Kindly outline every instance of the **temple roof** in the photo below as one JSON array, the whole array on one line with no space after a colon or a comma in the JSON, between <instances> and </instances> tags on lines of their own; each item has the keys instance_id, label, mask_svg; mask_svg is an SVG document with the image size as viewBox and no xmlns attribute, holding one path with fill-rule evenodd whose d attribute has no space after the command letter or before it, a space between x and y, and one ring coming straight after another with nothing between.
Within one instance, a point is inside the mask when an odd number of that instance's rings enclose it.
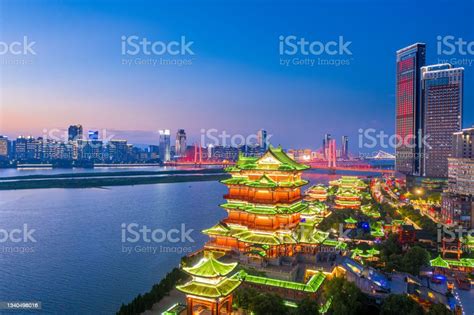
<instances>
[{"instance_id":1,"label":"temple roof","mask_svg":"<svg viewBox=\"0 0 474 315\"><path fill-rule=\"evenodd\" d=\"M345 223L352 224L356 224L358 221L355 219L351 217L348 217L350 218L344 220Z\"/></svg>"},{"instance_id":2,"label":"temple roof","mask_svg":"<svg viewBox=\"0 0 474 315\"><path fill-rule=\"evenodd\" d=\"M214 285L209 283L204 283L193 280L183 285L175 286L178 290L187 294L204 297L213 298L224 297L230 294L240 285L241 281L236 278L226 278L218 283Z\"/></svg>"},{"instance_id":3,"label":"temple roof","mask_svg":"<svg viewBox=\"0 0 474 315\"><path fill-rule=\"evenodd\" d=\"M191 267L183 267L184 271L194 276L203 277L215 277L224 276L230 273L237 265L237 263L228 263L230 264L223 263L214 258L212 254L208 257L202 258L197 264Z\"/></svg>"},{"instance_id":4,"label":"temple roof","mask_svg":"<svg viewBox=\"0 0 474 315\"><path fill-rule=\"evenodd\" d=\"M430 260L430 265L434 267L448 268L450 267L447 261L446 261L440 256L438 256L438 257L432 260Z\"/></svg>"},{"instance_id":5,"label":"temple roof","mask_svg":"<svg viewBox=\"0 0 474 315\"><path fill-rule=\"evenodd\" d=\"M256 180L251 180L246 177L238 176L240 177L234 177L227 179L221 181L221 183L228 185L242 185L250 187L263 188L274 188L278 187L287 188L293 188L300 187L305 185L309 182L305 180L301 180L290 182L277 182L275 181L265 174Z\"/></svg>"},{"instance_id":6,"label":"temple roof","mask_svg":"<svg viewBox=\"0 0 474 315\"><path fill-rule=\"evenodd\" d=\"M228 171L251 170L251 169L258 170L280 170L299 171L304 170L309 168L309 166L299 163L290 158L283 150L281 147L277 147L277 148L270 146L266 153L262 156L258 158L252 157L246 157L242 155L239 155L239 159L234 167L227 168Z\"/></svg>"},{"instance_id":7,"label":"temple roof","mask_svg":"<svg viewBox=\"0 0 474 315\"><path fill-rule=\"evenodd\" d=\"M291 205L279 205L271 206L257 205L249 203L243 202L233 202L233 201L220 205L224 208L230 210L236 210L243 211L256 214L290 214L294 213L301 212L308 208L308 204L300 202L295 203Z\"/></svg>"},{"instance_id":8,"label":"temple roof","mask_svg":"<svg viewBox=\"0 0 474 315\"><path fill-rule=\"evenodd\" d=\"M468 258L462 258L459 260L444 259L440 256L438 256L438 257L432 260L430 260L430 265L433 267L447 268L451 268L452 266L461 267L467 267L474 268L474 259Z\"/></svg>"},{"instance_id":9,"label":"temple roof","mask_svg":"<svg viewBox=\"0 0 474 315\"><path fill-rule=\"evenodd\" d=\"M242 270L234 276L246 282L258 284L283 288L293 290L308 292L313 293L317 291L325 280L326 276L323 272L319 272L315 274L309 279L307 283L301 283L289 281L282 280L260 276L256 276L247 274L246 272Z\"/></svg>"}]
</instances>

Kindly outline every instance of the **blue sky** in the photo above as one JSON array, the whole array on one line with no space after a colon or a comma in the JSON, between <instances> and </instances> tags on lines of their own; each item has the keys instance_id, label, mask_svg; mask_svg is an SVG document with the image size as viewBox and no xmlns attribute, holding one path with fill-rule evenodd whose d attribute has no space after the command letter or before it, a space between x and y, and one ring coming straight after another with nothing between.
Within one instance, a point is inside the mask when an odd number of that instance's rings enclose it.
<instances>
[{"instance_id":1,"label":"blue sky","mask_svg":"<svg viewBox=\"0 0 474 315\"><path fill-rule=\"evenodd\" d=\"M21 133L41 134L44 129L63 128L72 123L81 123L87 128L106 129L135 143L151 143L157 141L156 129L169 128L173 132L184 127L192 139L198 140L202 129L215 129L232 134L250 134L263 127L273 134L272 142L287 147L319 147L325 132L336 136L349 135L352 149L356 150L357 135L359 128L374 128L390 134L394 133L395 51L414 42L425 42L427 46L427 63L437 63L440 56L437 52L437 36L449 35L473 42L474 1L257 1L1 1L0 30L1 40L7 42L19 40L26 36L33 42L36 55L5 57L27 59L28 65L1 65L1 82L0 133L14 137ZM348 60L350 64L345 66L281 66L279 50L279 38L283 35L324 42L336 40L341 36L348 42L352 55L336 57ZM121 37L133 35L155 41L175 41L184 36L192 45L191 64L186 66L166 65L123 65L123 59L134 59L121 53ZM474 78L474 55L463 56L457 53L449 58L471 61L472 65L465 65L464 127L474 124L474 99L472 89ZM334 58L323 54L321 58Z\"/></svg>"}]
</instances>

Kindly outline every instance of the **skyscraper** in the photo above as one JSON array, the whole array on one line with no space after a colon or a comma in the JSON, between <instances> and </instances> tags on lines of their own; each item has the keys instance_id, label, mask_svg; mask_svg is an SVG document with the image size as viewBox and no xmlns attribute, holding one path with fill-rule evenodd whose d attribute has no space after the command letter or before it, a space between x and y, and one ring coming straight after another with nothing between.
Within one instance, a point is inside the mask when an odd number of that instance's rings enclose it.
<instances>
[{"instance_id":1,"label":"skyscraper","mask_svg":"<svg viewBox=\"0 0 474 315\"><path fill-rule=\"evenodd\" d=\"M257 145L264 150L268 149L267 148L267 131L263 129L260 129L257 133Z\"/></svg>"},{"instance_id":2,"label":"skyscraper","mask_svg":"<svg viewBox=\"0 0 474 315\"><path fill-rule=\"evenodd\" d=\"M99 131L97 130L89 130L88 133L88 139L91 140L98 140L99 138Z\"/></svg>"},{"instance_id":3,"label":"skyscraper","mask_svg":"<svg viewBox=\"0 0 474 315\"><path fill-rule=\"evenodd\" d=\"M323 144L322 149L324 158L327 159L327 152L329 141L331 138L331 134L325 134L325 136L323 140Z\"/></svg>"},{"instance_id":4,"label":"skyscraper","mask_svg":"<svg viewBox=\"0 0 474 315\"><path fill-rule=\"evenodd\" d=\"M175 147L175 154L181 157L184 157L186 154L187 143L186 140L186 134L184 129L179 129L176 134Z\"/></svg>"},{"instance_id":5,"label":"skyscraper","mask_svg":"<svg viewBox=\"0 0 474 315\"><path fill-rule=\"evenodd\" d=\"M160 134L159 143L159 154L160 158L163 162L167 162L170 161L171 157L170 138L170 132L169 128L164 130L159 130L159 136Z\"/></svg>"},{"instance_id":6,"label":"skyscraper","mask_svg":"<svg viewBox=\"0 0 474 315\"><path fill-rule=\"evenodd\" d=\"M423 130L424 140L422 159L423 163L422 170L424 176L446 178L448 175L448 158L452 156L453 144L453 133L461 130L462 126L463 86L463 68L454 68L449 64L439 64L422 67L422 99L424 111L424 123Z\"/></svg>"},{"instance_id":7,"label":"skyscraper","mask_svg":"<svg viewBox=\"0 0 474 315\"><path fill-rule=\"evenodd\" d=\"M82 125L78 124L77 125L73 125L69 126L68 131L68 140L71 141L82 139L83 133L83 129Z\"/></svg>"},{"instance_id":8,"label":"skyscraper","mask_svg":"<svg viewBox=\"0 0 474 315\"><path fill-rule=\"evenodd\" d=\"M458 158L465 158L474 159L474 125L473 127L464 129L461 131L453 133L453 157Z\"/></svg>"},{"instance_id":9,"label":"skyscraper","mask_svg":"<svg viewBox=\"0 0 474 315\"><path fill-rule=\"evenodd\" d=\"M420 68L425 65L426 45L423 43L416 43L397 51L396 68L396 134L399 142L396 147L396 170L407 175L420 175L421 159L421 147L418 141L422 133L423 119L423 111L421 97L421 72Z\"/></svg>"},{"instance_id":10,"label":"skyscraper","mask_svg":"<svg viewBox=\"0 0 474 315\"><path fill-rule=\"evenodd\" d=\"M341 157L344 159L348 159L349 155L348 146L348 136L342 136L341 153Z\"/></svg>"},{"instance_id":11,"label":"skyscraper","mask_svg":"<svg viewBox=\"0 0 474 315\"><path fill-rule=\"evenodd\" d=\"M8 157L9 153L9 142L8 138L4 136L0 136L0 159L5 159Z\"/></svg>"}]
</instances>

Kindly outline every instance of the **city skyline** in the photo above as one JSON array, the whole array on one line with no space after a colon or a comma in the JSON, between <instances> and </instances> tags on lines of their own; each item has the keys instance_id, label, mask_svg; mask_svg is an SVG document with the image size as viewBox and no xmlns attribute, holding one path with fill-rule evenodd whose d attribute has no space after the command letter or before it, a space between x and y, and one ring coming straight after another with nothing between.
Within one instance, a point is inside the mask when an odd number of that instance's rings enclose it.
<instances>
[{"instance_id":1,"label":"city skyline","mask_svg":"<svg viewBox=\"0 0 474 315\"><path fill-rule=\"evenodd\" d=\"M35 55L21 57L32 63L25 65L2 64L2 73L10 79L3 81L0 132L12 138L22 134L40 135L45 128L61 128L79 122L87 129L106 129L120 138L126 138L137 144L156 143L158 129L186 129L191 139L203 129L215 129L233 134L248 134L262 128L273 132L272 141L285 147L318 147L322 136L327 132L339 140L344 134L355 140L359 128L374 128L394 135L395 95L395 51L416 42L426 42L427 65L439 63L441 59L474 60L473 55L443 55L438 53L439 37L450 36L472 41L468 24L472 3L466 3L452 12L441 12L431 3L425 6L426 16L407 10L409 2L383 4L393 10L381 10L375 3L360 9L356 3L341 1L340 12L333 12L330 5L323 1L317 11L305 12L304 7L287 9L285 19L287 23L279 23L283 4L253 6L254 11L248 12L233 3L229 4L238 16L246 16L247 24L227 16L228 23L222 23L222 10L208 2L200 12L182 3L154 5L145 2L131 8L118 5L114 12L109 12L101 2L92 6L80 4L55 6L56 15L50 12L48 4L41 6L26 1L2 4L4 26L1 37L9 41L20 40L25 36L34 43ZM179 40L182 35L192 42L194 63L189 66L122 66L121 39L123 35L144 37L153 40ZM292 36L325 42L336 40L342 36L352 54L350 66L283 66L279 64L279 36ZM465 93L463 127L474 125L473 93ZM384 11L404 11L406 27L413 31L400 33L395 29L399 20ZM466 87L473 81L472 65L455 64L464 67ZM261 14L268 16L268 25L256 29ZM172 21L178 11L187 22L178 25ZM40 18L51 22L43 28L33 27ZM66 33L58 25L82 25ZM204 22L203 12L209 12L217 20ZM25 5L32 6L35 10L23 10ZM95 13L83 16L85 10ZM351 119L346 118L346 112L351 112ZM382 34L391 35L388 41ZM343 119L345 124L334 124ZM452 19L453 15L466 17ZM217 32L214 22L220 25Z\"/></svg>"}]
</instances>

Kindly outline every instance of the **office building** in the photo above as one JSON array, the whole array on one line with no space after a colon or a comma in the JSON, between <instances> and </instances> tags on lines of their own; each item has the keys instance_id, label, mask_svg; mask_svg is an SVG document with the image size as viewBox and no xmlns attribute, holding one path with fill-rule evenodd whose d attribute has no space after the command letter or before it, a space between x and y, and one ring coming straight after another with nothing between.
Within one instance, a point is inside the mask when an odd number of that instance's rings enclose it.
<instances>
[{"instance_id":1,"label":"office building","mask_svg":"<svg viewBox=\"0 0 474 315\"><path fill-rule=\"evenodd\" d=\"M453 133L461 130L462 126L463 86L463 68L454 68L449 64L439 64L422 67L421 71L422 75L422 99L424 111L423 128L423 132L424 140L423 144L422 167L422 174L427 177L447 178L448 174L448 158L452 156L453 146Z\"/></svg>"},{"instance_id":2,"label":"office building","mask_svg":"<svg viewBox=\"0 0 474 315\"><path fill-rule=\"evenodd\" d=\"M99 140L99 131L97 130L89 130L88 133L88 140Z\"/></svg>"},{"instance_id":3,"label":"office building","mask_svg":"<svg viewBox=\"0 0 474 315\"><path fill-rule=\"evenodd\" d=\"M159 152L160 158L162 162L166 162L170 161L171 157L170 133L170 132L169 128L164 130L159 130Z\"/></svg>"},{"instance_id":4,"label":"office building","mask_svg":"<svg viewBox=\"0 0 474 315\"><path fill-rule=\"evenodd\" d=\"M69 126L68 131L68 140L71 141L76 141L74 140L82 139L83 135L83 129L82 125L76 124L78 125L73 125Z\"/></svg>"},{"instance_id":5,"label":"office building","mask_svg":"<svg viewBox=\"0 0 474 315\"><path fill-rule=\"evenodd\" d=\"M257 133L257 144L261 149L266 150L267 148L267 131L263 129L260 129Z\"/></svg>"},{"instance_id":6,"label":"office building","mask_svg":"<svg viewBox=\"0 0 474 315\"><path fill-rule=\"evenodd\" d=\"M399 142L396 148L396 170L404 174L411 175L420 175L421 167L421 147L418 141L422 133L423 119L423 111L421 97L421 67L425 66L426 52L426 45L422 43L417 43L396 51L396 134Z\"/></svg>"},{"instance_id":7,"label":"office building","mask_svg":"<svg viewBox=\"0 0 474 315\"><path fill-rule=\"evenodd\" d=\"M473 127L464 129L461 131L453 133L453 149L452 151L453 157L464 158L470 158L470 159L474 158L474 125Z\"/></svg>"},{"instance_id":8,"label":"office building","mask_svg":"<svg viewBox=\"0 0 474 315\"><path fill-rule=\"evenodd\" d=\"M325 135L323 139L322 148L323 155L326 160L327 158L327 151L329 142L331 139L331 134L325 134Z\"/></svg>"},{"instance_id":9,"label":"office building","mask_svg":"<svg viewBox=\"0 0 474 315\"><path fill-rule=\"evenodd\" d=\"M348 136L342 136L341 153L341 158L347 160L349 158L348 141Z\"/></svg>"},{"instance_id":10,"label":"office building","mask_svg":"<svg viewBox=\"0 0 474 315\"><path fill-rule=\"evenodd\" d=\"M179 129L176 134L175 147L175 154L178 156L183 157L186 155L187 143L186 138L186 134L184 129Z\"/></svg>"},{"instance_id":11,"label":"office building","mask_svg":"<svg viewBox=\"0 0 474 315\"><path fill-rule=\"evenodd\" d=\"M0 159L7 159L9 155L9 146L10 146L8 138L4 136L0 136Z\"/></svg>"}]
</instances>

